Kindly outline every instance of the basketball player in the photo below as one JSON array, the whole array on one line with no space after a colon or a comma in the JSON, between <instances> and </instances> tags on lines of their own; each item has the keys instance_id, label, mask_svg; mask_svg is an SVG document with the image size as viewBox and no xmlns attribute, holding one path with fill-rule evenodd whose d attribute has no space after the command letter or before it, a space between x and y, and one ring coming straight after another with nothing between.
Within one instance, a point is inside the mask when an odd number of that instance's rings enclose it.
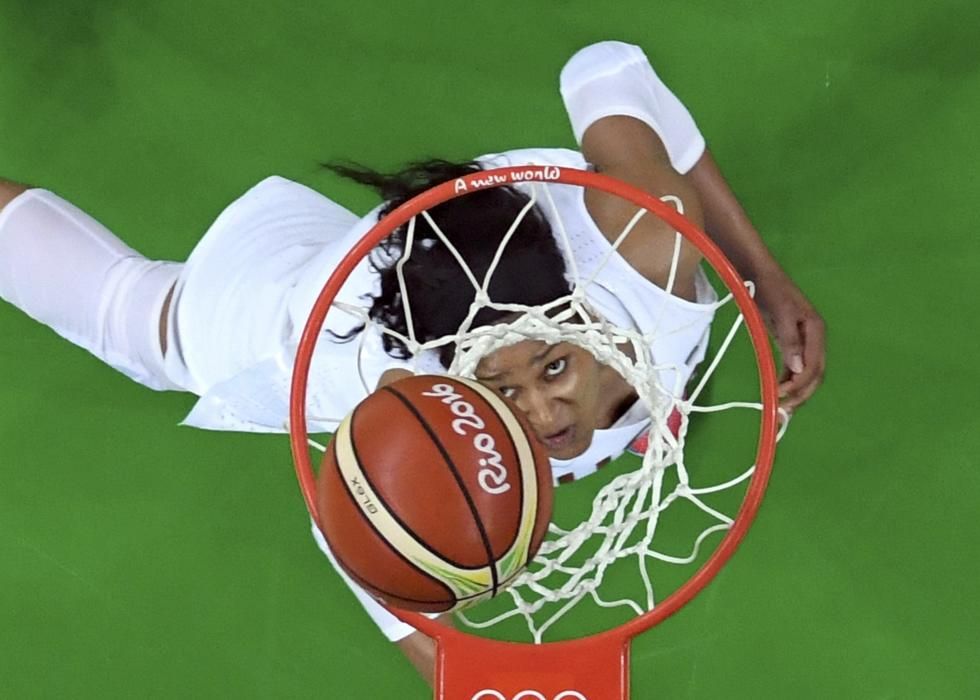
<instances>
[{"instance_id":1,"label":"basketball player","mask_svg":"<svg viewBox=\"0 0 980 700\"><path fill-rule=\"evenodd\" d=\"M424 163L390 177L348 167L336 170L378 189L387 202L360 219L315 191L280 178L265 179L222 212L184 263L147 260L82 211L48 191L0 180L0 296L135 380L156 390L187 390L201 397L184 424L211 429L283 432L287 415L289 376L299 334L325 278L352 246L382 215L420 191L476 169L530 163L593 168L659 196L677 196L686 215L708 232L744 277L757 283L757 299L781 350L783 407L791 411L809 399L823 379L825 330L820 316L772 257L725 182L688 111L656 75L639 47L604 41L575 53L561 73L561 92L580 150L531 149L484 156L472 164ZM556 477L586 475L602 460L619 455L648 422L623 379L576 346L529 341L491 353L478 366L477 377L514 401L550 452ZM644 329L658 323L666 339L651 350L655 358L677 367L679 387L703 356L716 296L701 271L699 251L685 241L681 247L671 305L663 305L676 234L653 216L642 219L606 269L600 270L589 303L612 322ZM326 324L333 338L320 344L334 373L312 378L330 391L313 391L309 412L328 431L366 395L363 383L350 380L366 367L369 386L392 381L406 372L402 347L379 334L358 358L359 343L346 340L372 330L333 311ZM522 223L521 248L505 255L491 291L497 300L539 305L567 293L566 260L556 244L547 212L536 211ZM444 263L446 253L422 226L417 235L431 242L412 249L416 278L410 294L421 341L456 329L470 302L466 280ZM486 269L487 255L527 201L525 194L506 187L473 194L434 210L433 215L457 244L474 243L467 258ZM554 190L566 227L577 232L573 245L580 274L587 274L636 210L632 205L603 193L587 191L583 207ZM395 329L403 316L392 264L406 244L397 232L373 259L378 270L360 264L337 299L360 305L364 294L373 294L371 318ZM432 680L433 642L397 620L348 579L353 590L389 639L395 640L424 676ZM652 317L661 307L669 317Z\"/></svg>"}]
</instances>

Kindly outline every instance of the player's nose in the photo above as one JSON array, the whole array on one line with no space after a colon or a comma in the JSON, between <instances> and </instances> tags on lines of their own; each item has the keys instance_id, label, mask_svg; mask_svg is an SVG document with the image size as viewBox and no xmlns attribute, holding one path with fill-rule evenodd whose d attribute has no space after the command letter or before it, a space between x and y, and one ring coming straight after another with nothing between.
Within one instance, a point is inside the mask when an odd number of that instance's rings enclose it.
<instances>
[{"instance_id":1,"label":"player's nose","mask_svg":"<svg viewBox=\"0 0 980 700\"><path fill-rule=\"evenodd\" d=\"M525 413L532 427L538 435L549 435L557 430L554 403L545 393L537 391L525 392L522 396L522 401L518 401L518 407Z\"/></svg>"}]
</instances>

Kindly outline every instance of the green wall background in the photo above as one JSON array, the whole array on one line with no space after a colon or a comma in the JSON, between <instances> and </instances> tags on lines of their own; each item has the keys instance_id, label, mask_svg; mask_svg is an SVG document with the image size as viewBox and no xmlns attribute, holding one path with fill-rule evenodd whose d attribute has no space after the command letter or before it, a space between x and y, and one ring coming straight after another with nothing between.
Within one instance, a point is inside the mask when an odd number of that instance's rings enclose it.
<instances>
[{"instance_id":1,"label":"green wall background","mask_svg":"<svg viewBox=\"0 0 980 700\"><path fill-rule=\"evenodd\" d=\"M735 189L777 255L826 316L830 332L827 384L792 424L757 525L731 564L700 598L633 646L634 697L971 698L980 694L974 656L980 642L977 590L978 411L977 326L980 261L976 232L980 138L980 5L952 0L927 3L622 1L605 5L579 0L477 3L419 2L101 2L0 0L0 176L44 186L79 204L148 256L181 260L224 204L269 173L304 181L362 212L371 196L317 170L319 160L348 156L381 167L428 155L459 157L520 146L574 146L556 89L558 68L573 51L591 41L613 37L641 44L694 113ZM284 438L199 432L176 427L194 397L143 390L8 306L0 303L0 698L423 698L428 691L403 659L373 630L312 544Z\"/></svg>"}]
</instances>

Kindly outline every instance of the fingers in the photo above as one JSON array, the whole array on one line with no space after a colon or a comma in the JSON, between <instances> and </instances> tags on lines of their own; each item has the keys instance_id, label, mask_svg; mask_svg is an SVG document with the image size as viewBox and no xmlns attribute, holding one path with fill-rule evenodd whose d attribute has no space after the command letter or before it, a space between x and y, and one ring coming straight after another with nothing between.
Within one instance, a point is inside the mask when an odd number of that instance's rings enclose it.
<instances>
[{"instance_id":1,"label":"fingers","mask_svg":"<svg viewBox=\"0 0 980 700\"><path fill-rule=\"evenodd\" d=\"M789 353L798 352L801 364L791 364L793 355L785 362L787 370L780 384L781 407L791 411L803 404L814 394L823 381L825 370L825 341L826 333L825 324L818 314L813 312L806 315L797 325L798 330L799 346L791 345Z\"/></svg>"},{"instance_id":2,"label":"fingers","mask_svg":"<svg viewBox=\"0 0 980 700\"><path fill-rule=\"evenodd\" d=\"M798 322L798 315L794 313L782 313L774 316L771 322L772 328L782 359L783 369L780 380L781 385L791 380L791 378L805 370L804 355L804 336L801 326Z\"/></svg>"},{"instance_id":3,"label":"fingers","mask_svg":"<svg viewBox=\"0 0 980 700\"><path fill-rule=\"evenodd\" d=\"M789 413L804 403L814 394L823 381L825 369L825 343L826 331L824 322L820 315L797 287L786 277L778 277L766 287L766 294L760 296L760 307L766 315L768 324L781 354L783 369L779 384L780 406Z\"/></svg>"}]
</instances>

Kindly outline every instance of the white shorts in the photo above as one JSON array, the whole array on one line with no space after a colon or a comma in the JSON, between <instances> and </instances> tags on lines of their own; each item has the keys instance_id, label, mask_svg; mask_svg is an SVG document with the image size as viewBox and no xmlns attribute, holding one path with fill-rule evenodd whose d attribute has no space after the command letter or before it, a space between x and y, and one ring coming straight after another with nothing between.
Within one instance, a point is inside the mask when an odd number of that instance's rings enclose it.
<instances>
[{"instance_id":1,"label":"white shorts","mask_svg":"<svg viewBox=\"0 0 980 700\"><path fill-rule=\"evenodd\" d=\"M168 351L169 367L173 380L199 395L263 360L277 355L301 329L295 329L289 314L290 297L299 274L323 249L350 232L360 218L328 198L298 183L274 175L261 181L221 212L189 256L179 278L170 310L170 335L178 352Z\"/></svg>"},{"instance_id":2,"label":"white shorts","mask_svg":"<svg viewBox=\"0 0 980 700\"><path fill-rule=\"evenodd\" d=\"M293 320L290 309L297 280L306 272L326 279L329 270L307 272L311 264L324 265L324 253L342 257L361 234L354 230L361 219L322 195L300 184L270 176L249 190L220 214L190 255L178 280L170 313L169 348L165 363L170 379L204 398L185 423L206 422L198 427L256 429L256 425L235 425L228 405L220 398L229 386L243 393L230 406L238 409L240 401L251 400L248 417L260 419L264 410L277 422L288 400L288 380L295 342L302 329ZM338 566L316 525L312 528L314 540L387 638L395 642L414 632L369 595ZM356 343L325 347L353 360ZM283 378L281 386L263 385L262 376ZM344 397L352 407L361 396ZM268 373L268 363L281 370ZM342 370L349 382L351 369Z\"/></svg>"}]
</instances>

